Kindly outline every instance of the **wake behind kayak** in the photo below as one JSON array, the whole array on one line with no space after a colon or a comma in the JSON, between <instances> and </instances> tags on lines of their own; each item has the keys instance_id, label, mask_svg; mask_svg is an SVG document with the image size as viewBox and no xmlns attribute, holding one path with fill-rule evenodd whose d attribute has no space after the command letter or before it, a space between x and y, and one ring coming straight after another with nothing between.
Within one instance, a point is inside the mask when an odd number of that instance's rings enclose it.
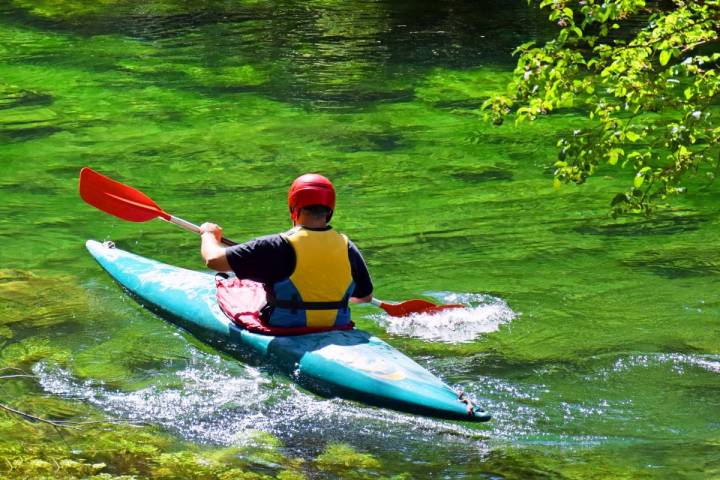
<instances>
[{"instance_id":1,"label":"wake behind kayak","mask_svg":"<svg viewBox=\"0 0 720 480\"><path fill-rule=\"evenodd\" d=\"M250 356L265 364L273 365L305 387L323 396L336 396L401 411L443 418L484 422L490 419L490 414L472 403L415 362L375 336L357 329L280 337L253 333L239 327L221 311L216 301L214 276L212 274L184 269L139 256L89 239L86 243L87 249L104 269L129 293L142 304L160 316L182 327L204 341L240 357Z\"/></svg>"}]
</instances>

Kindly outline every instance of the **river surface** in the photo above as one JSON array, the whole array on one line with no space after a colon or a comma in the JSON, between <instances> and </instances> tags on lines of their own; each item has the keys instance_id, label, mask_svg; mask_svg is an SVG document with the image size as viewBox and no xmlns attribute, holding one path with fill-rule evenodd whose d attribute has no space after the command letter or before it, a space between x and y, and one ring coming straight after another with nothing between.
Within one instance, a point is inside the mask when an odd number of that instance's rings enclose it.
<instances>
[{"instance_id":1,"label":"river surface","mask_svg":"<svg viewBox=\"0 0 720 480\"><path fill-rule=\"evenodd\" d=\"M630 181L625 170L604 170L583 187L552 188L552 172L557 136L584 123L583 111L565 111L531 124L493 126L483 122L477 108L490 95L503 92L513 67L512 48L530 39L547 37L551 30L525 2L257 1L0 1L0 367L16 367L33 377L0 379L0 403L46 418L116 422L114 426L68 433L0 411L0 474L12 479L12 460L28 462L54 455L81 463L103 462L96 472L170 478L195 475L157 466L157 458L178 460L183 452L216 460L230 448L246 474L284 478L719 478L720 472L720 197L715 188L691 182L690 194L653 218L610 219L608 201ZM77 176L84 165L144 191L168 211L193 222L214 221L224 226L227 237L240 241L289 228L285 194L293 177L318 170L335 181L339 198L333 225L350 236L365 254L379 297L394 301L416 297L467 304L469 308L433 317L394 319L367 305L352 309L358 327L380 336L456 388L465 390L495 416L485 425L431 419L316 396L262 365L249 365L215 351L130 301L84 250L85 239L112 240L123 249L188 268L202 269L197 237L161 222L127 223L85 205L77 194ZM69 476L69 467L35 464L39 470ZM114 446L92 449L101 440Z\"/></svg>"}]
</instances>

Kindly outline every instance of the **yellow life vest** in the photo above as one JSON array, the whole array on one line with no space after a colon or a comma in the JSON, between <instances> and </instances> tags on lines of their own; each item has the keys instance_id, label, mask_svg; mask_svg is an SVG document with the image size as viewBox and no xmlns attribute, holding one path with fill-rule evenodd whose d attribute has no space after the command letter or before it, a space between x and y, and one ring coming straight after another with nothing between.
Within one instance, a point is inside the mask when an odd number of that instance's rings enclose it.
<instances>
[{"instance_id":1,"label":"yellow life vest","mask_svg":"<svg viewBox=\"0 0 720 480\"><path fill-rule=\"evenodd\" d=\"M272 285L274 309L267 322L272 326L285 327L330 327L350 324L350 315L348 302L354 288L348 249L348 238L331 229L320 231L307 229L300 226L292 229L284 235L294 250L296 258L296 266L289 278Z\"/></svg>"}]
</instances>

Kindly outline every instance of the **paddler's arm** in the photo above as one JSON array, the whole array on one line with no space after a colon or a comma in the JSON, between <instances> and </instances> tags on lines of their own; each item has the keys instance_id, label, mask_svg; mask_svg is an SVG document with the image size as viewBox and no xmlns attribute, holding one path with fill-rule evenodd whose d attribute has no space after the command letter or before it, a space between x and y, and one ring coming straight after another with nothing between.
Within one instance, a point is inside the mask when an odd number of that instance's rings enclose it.
<instances>
[{"instance_id":1,"label":"paddler's arm","mask_svg":"<svg viewBox=\"0 0 720 480\"><path fill-rule=\"evenodd\" d=\"M211 269L222 272L230 271L231 269L226 256L226 248L222 246L221 240L223 231L221 227L213 223L204 223L200 226L201 238L201 255L206 265Z\"/></svg>"},{"instance_id":2,"label":"paddler's arm","mask_svg":"<svg viewBox=\"0 0 720 480\"><path fill-rule=\"evenodd\" d=\"M350 298L350 302L356 304L367 303L372 301L373 284L366 264L359 250L353 242L349 242L349 257L351 265L351 271L353 279L355 283L355 290Z\"/></svg>"}]
</instances>

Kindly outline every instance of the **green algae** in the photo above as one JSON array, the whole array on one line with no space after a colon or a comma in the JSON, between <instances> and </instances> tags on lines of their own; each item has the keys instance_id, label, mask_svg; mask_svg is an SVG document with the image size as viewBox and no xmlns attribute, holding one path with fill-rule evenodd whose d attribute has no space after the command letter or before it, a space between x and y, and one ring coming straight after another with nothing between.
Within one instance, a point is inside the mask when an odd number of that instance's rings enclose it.
<instances>
[{"instance_id":1,"label":"green algae","mask_svg":"<svg viewBox=\"0 0 720 480\"><path fill-rule=\"evenodd\" d=\"M100 382L110 387L131 391L141 388L147 383L142 378L137 379L139 374L147 375L149 371L154 372L163 377L164 370L157 370L158 363L168 366L173 362L183 360L186 355L185 346L174 337L165 335L158 335L156 323L147 325L115 326L109 338L79 351L73 358L72 366L73 372L78 378ZM154 338L152 348L148 348L148 339Z\"/></svg>"},{"instance_id":2,"label":"green algae","mask_svg":"<svg viewBox=\"0 0 720 480\"><path fill-rule=\"evenodd\" d=\"M83 431L67 430L61 436L48 425L20 423L12 420L4 420L0 412L0 432L12 432L15 440L22 436L17 433L24 431L23 444L7 443L7 436L0 443L0 454L9 460L0 463L0 478L60 478L123 478L128 475L134 478L179 478L215 480L241 479L246 480L265 480L273 478L288 480L303 480L304 475L291 460L284 461L290 468L279 468L272 473L253 467L253 460L242 456L244 450L232 447L214 450L200 449L188 444L179 444L160 432L147 428L114 425L110 428L98 427L83 427Z\"/></svg>"},{"instance_id":3,"label":"green algae","mask_svg":"<svg viewBox=\"0 0 720 480\"><path fill-rule=\"evenodd\" d=\"M77 286L71 277L58 275L40 276L33 272L22 270L0 269L0 326L15 330L36 329L52 327L57 327L63 324L76 322L79 316L86 314L88 310L87 299L82 289Z\"/></svg>"},{"instance_id":4,"label":"green algae","mask_svg":"<svg viewBox=\"0 0 720 480\"><path fill-rule=\"evenodd\" d=\"M436 68L428 74L425 80L418 85L415 90L416 97L421 101L430 103L438 107L444 107L478 109L486 99L504 93L510 77L507 70L486 68L471 70L456 70Z\"/></svg>"},{"instance_id":5,"label":"green algae","mask_svg":"<svg viewBox=\"0 0 720 480\"><path fill-rule=\"evenodd\" d=\"M51 343L49 339L40 337L30 337L23 340L4 345L0 351L0 365L5 368L27 368L42 360L50 361L54 363L63 364L69 360L70 356L70 352L66 349L60 348Z\"/></svg>"},{"instance_id":6,"label":"green algae","mask_svg":"<svg viewBox=\"0 0 720 480\"><path fill-rule=\"evenodd\" d=\"M329 444L321 454L315 459L315 463L320 470L331 472L337 475L341 478L367 478L369 471L376 470L380 470L382 464L375 458L369 454L356 451L352 446L345 444Z\"/></svg>"}]
</instances>

